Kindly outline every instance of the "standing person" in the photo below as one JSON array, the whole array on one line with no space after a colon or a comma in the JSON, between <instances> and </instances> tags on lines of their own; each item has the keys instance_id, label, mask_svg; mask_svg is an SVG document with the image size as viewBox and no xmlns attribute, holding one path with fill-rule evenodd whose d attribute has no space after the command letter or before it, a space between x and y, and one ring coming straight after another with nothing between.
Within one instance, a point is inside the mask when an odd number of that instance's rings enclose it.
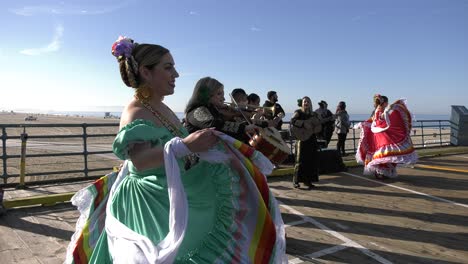
<instances>
[{"instance_id":1,"label":"standing person","mask_svg":"<svg viewBox=\"0 0 468 264\"><path fill-rule=\"evenodd\" d=\"M273 108L273 111L265 109L265 113L266 117L268 120L272 120L276 123L275 128L281 131L283 122L282 119L285 115L285 113L283 109L279 103L278 102L278 96L276 92L277 91L269 91L267 94L267 98L268 98L263 105L263 107L272 108Z\"/></svg>"},{"instance_id":2,"label":"standing person","mask_svg":"<svg viewBox=\"0 0 468 264\"><path fill-rule=\"evenodd\" d=\"M348 113L347 114L346 107L346 103L342 100L337 106L336 112L335 115L335 131L338 137L337 146L337 151L341 153L342 156L346 156L345 147L345 143L351 124Z\"/></svg>"},{"instance_id":3,"label":"standing person","mask_svg":"<svg viewBox=\"0 0 468 264\"><path fill-rule=\"evenodd\" d=\"M333 134L335 124L334 119L333 113L327 108L328 106L327 102L323 100L322 100L317 104L319 104L319 108L315 110L321 120L322 126L322 130L319 136L319 138L326 141L326 145L325 148L327 147L331 140L331 138Z\"/></svg>"},{"instance_id":4,"label":"standing person","mask_svg":"<svg viewBox=\"0 0 468 264\"><path fill-rule=\"evenodd\" d=\"M316 127L320 126L319 118L317 113L313 112L310 98L306 96L298 100L298 106L300 107L294 114L291 119L291 126L298 128L304 133L310 132L306 139L302 140L296 140L296 159L293 180L293 184L294 188L300 188L300 182L302 182L310 189L316 186L312 182L319 182L319 166L318 145L315 133L316 131Z\"/></svg>"},{"instance_id":5,"label":"standing person","mask_svg":"<svg viewBox=\"0 0 468 264\"><path fill-rule=\"evenodd\" d=\"M246 151L235 147L235 140L212 129L203 129L189 135L172 110L161 99L174 93L175 81L178 76L171 53L166 48L151 44L136 44L130 39L121 36L112 47L112 54L117 57L123 82L128 86L135 88L135 96L123 110L119 132L113 144L113 152L120 158L126 160L117 177L111 173L75 195L73 201L84 214L77 223L77 230L68 249L66 263L182 263L287 263L285 256L284 229L275 198L269 192L265 179L261 184L263 189L259 192L256 182L266 177L257 171L251 174L245 166L245 160L229 153L236 153L251 160L255 164L265 164L257 168L263 172L271 171L272 166L264 156L254 151L249 157L245 156ZM200 162L185 171L182 166L184 159L195 153L200 157ZM258 218L259 211L265 218Z\"/></svg>"},{"instance_id":6,"label":"standing person","mask_svg":"<svg viewBox=\"0 0 468 264\"><path fill-rule=\"evenodd\" d=\"M356 158L357 162L364 165L364 175L374 175L377 179L394 178L398 176L396 168L398 164L404 164L408 165L416 163L418 158L416 153L410 136L412 121L412 116L407 108L405 100L398 100L389 106L387 97L378 94L373 97L374 103L374 110L370 119L359 124L362 130Z\"/></svg>"},{"instance_id":7,"label":"standing person","mask_svg":"<svg viewBox=\"0 0 468 264\"><path fill-rule=\"evenodd\" d=\"M250 108L254 107L258 107L253 113L251 116L252 123L256 124L258 126L263 128L266 127L274 127L278 124L273 120L267 120L265 116L265 112L263 107L260 107L260 98L257 94L253 93L252 93L248 95L248 105Z\"/></svg>"},{"instance_id":8,"label":"standing person","mask_svg":"<svg viewBox=\"0 0 468 264\"><path fill-rule=\"evenodd\" d=\"M256 126L247 122L237 111L227 107L224 103L224 85L215 79L210 77L204 77L198 81L190 98L185 110L185 126L190 134L199 130L212 127L237 139L245 142L247 138L246 132L254 132ZM236 115L228 117L229 114Z\"/></svg>"}]
</instances>

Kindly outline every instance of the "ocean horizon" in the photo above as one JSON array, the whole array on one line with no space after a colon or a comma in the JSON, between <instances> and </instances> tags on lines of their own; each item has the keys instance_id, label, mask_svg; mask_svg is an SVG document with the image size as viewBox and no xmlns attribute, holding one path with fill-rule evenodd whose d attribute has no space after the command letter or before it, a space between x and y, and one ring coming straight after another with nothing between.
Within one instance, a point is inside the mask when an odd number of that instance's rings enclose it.
<instances>
[{"instance_id":1,"label":"ocean horizon","mask_svg":"<svg viewBox=\"0 0 468 264\"><path fill-rule=\"evenodd\" d=\"M109 115L115 117L121 117L121 111L112 112L104 111L39 111L41 110L35 111L23 111L19 110L13 112L33 114L43 114L63 116L71 116L94 117L100 117L104 118L107 112ZM415 113L413 116L413 121L432 120L450 120L450 114L419 114ZM355 114L349 113L351 121L359 121L366 120L371 114ZM284 121L289 121L293 113L286 113ZM184 116L184 112L176 112L176 114L181 120ZM11 112L9 111L2 111L5 112Z\"/></svg>"}]
</instances>

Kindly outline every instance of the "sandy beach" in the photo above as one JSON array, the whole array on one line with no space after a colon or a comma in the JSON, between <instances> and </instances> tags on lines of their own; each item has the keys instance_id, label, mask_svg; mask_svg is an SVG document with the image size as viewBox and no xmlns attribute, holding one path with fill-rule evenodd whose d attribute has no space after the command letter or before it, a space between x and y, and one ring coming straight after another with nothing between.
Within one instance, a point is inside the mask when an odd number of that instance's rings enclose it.
<instances>
[{"instance_id":1,"label":"sandy beach","mask_svg":"<svg viewBox=\"0 0 468 264\"><path fill-rule=\"evenodd\" d=\"M36 123L45 124L53 124L76 123L110 123L119 122L119 119L115 118L104 118L104 112L102 117L79 116L77 115L56 115L48 114L28 113L6 112L0 112L0 124L32 124ZM34 121L25 121L25 117L32 116L38 119Z\"/></svg>"}]
</instances>

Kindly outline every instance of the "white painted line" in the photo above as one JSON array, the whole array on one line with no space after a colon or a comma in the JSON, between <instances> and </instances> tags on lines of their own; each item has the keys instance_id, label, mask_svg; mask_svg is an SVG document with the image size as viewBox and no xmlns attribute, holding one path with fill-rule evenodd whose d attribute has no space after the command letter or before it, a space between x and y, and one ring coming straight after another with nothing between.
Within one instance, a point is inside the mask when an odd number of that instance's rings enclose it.
<instances>
[{"instance_id":1,"label":"white painted line","mask_svg":"<svg viewBox=\"0 0 468 264\"><path fill-rule=\"evenodd\" d=\"M369 181L387 186L405 191L423 196L424 196L440 201L454 205L456 205L468 208L468 205L456 202L442 198L434 196L424 193L416 191L406 188L397 186L392 184L388 184L381 181L378 181L361 176L346 172L341 172L341 173L354 177L362 179Z\"/></svg>"},{"instance_id":2,"label":"white painted line","mask_svg":"<svg viewBox=\"0 0 468 264\"><path fill-rule=\"evenodd\" d=\"M341 245L339 245L321 250L311 254L305 255L306 257L311 258L319 258L326 255L331 254L332 254L341 250L348 248L345 243Z\"/></svg>"},{"instance_id":3,"label":"white painted line","mask_svg":"<svg viewBox=\"0 0 468 264\"><path fill-rule=\"evenodd\" d=\"M379 262L385 264L391 264L393 263L376 254L354 241L335 231L331 229L314 219L305 215L304 214L285 204L278 200L279 205L283 207L292 213L301 217L306 221L311 223L325 232L343 241L347 245L355 248L367 255L373 258ZM271 189L271 191L279 195L281 192Z\"/></svg>"},{"instance_id":4,"label":"white painted line","mask_svg":"<svg viewBox=\"0 0 468 264\"><path fill-rule=\"evenodd\" d=\"M332 222L333 224L340 228L344 230L348 230L350 228L346 226L338 223L336 222Z\"/></svg>"},{"instance_id":5,"label":"white painted line","mask_svg":"<svg viewBox=\"0 0 468 264\"><path fill-rule=\"evenodd\" d=\"M319 258L325 255L332 254L341 250L348 248L355 248L361 251L365 254L375 259L381 263L392 263L378 255L374 253L366 248L364 248L358 244L357 243L353 243L349 244L348 243L344 243L344 244L325 249L305 256L305 257L313 259L315 258ZM296 264L303 263L302 259L296 258L295 259L289 260L289 264Z\"/></svg>"},{"instance_id":6,"label":"white painted line","mask_svg":"<svg viewBox=\"0 0 468 264\"><path fill-rule=\"evenodd\" d=\"M288 264L296 264L303 263L303 262L302 260L298 258L295 258L290 260L289 259Z\"/></svg>"},{"instance_id":7,"label":"white painted line","mask_svg":"<svg viewBox=\"0 0 468 264\"><path fill-rule=\"evenodd\" d=\"M389 249L374 242L369 242L370 244L375 246L376 247L380 248L385 251L391 251Z\"/></svg>"},{"instance_id":8,"label":"white painted line","mask_svg":"<svg viewBox=\"0 0 468 264\"><path fill-rule=\"evenodd\" d=\"M308 222L304 220L297 220L299 221L295 221L285 224L285 226L284 224L285 228L293 226L303 224Z\"/></svg>"},{"instance_id":9,"label":"white painted line","mask_svg":"<svg viewBox=\"0 0 468 264\"><path fill-rule=\"evenodd\" d=\"M392 263L379 255L360 245L353 241L350 242L352 243L347 243L348 248L349 247L353 247L361 251L365 254L373 258L379 262L382 263L388 264Z\"/></svg>"}]
</instances>

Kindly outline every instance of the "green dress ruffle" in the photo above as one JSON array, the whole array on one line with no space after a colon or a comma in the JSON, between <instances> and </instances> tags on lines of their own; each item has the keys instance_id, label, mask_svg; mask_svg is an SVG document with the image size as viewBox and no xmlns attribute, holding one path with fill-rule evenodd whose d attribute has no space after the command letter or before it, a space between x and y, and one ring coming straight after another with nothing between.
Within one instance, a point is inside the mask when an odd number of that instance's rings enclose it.
<instances>
[{"instance_id":1,"label":"green dress ruffle","mask_svg":"<svg viewBox=\"0 0 468 264\"><path fill-rule=\"evenodd\" d=\"M240 192L238 173L225 164L214 164L201 161L187 171L183 169L183 159L179 159L182 180L188 200L188 224L184 239L178 252L176 263L199 263L228 262L235 256L229 249L234 247L236 239L232 237L233 232L232 228L235 214L240 209L237 202ZM129 173L118 187L111 203L111 212L114 217L134 231L149 238L155 245L167 235L169 229L169 202L165 170L163 166L142 171L138 171L129 159L128 163ZM136 120L121 129L113 143L113 151L120 159L128 159L128 150L133 143L150 142L154 146L161 146L174 137L166 128L156 126L153 122L146 120ZM108 263L112 262L107 245L107 236L104 229L91 256L91 263ZM183 127L181 131L185 136L189 134Z\"/></svg>"}]
</instances>

